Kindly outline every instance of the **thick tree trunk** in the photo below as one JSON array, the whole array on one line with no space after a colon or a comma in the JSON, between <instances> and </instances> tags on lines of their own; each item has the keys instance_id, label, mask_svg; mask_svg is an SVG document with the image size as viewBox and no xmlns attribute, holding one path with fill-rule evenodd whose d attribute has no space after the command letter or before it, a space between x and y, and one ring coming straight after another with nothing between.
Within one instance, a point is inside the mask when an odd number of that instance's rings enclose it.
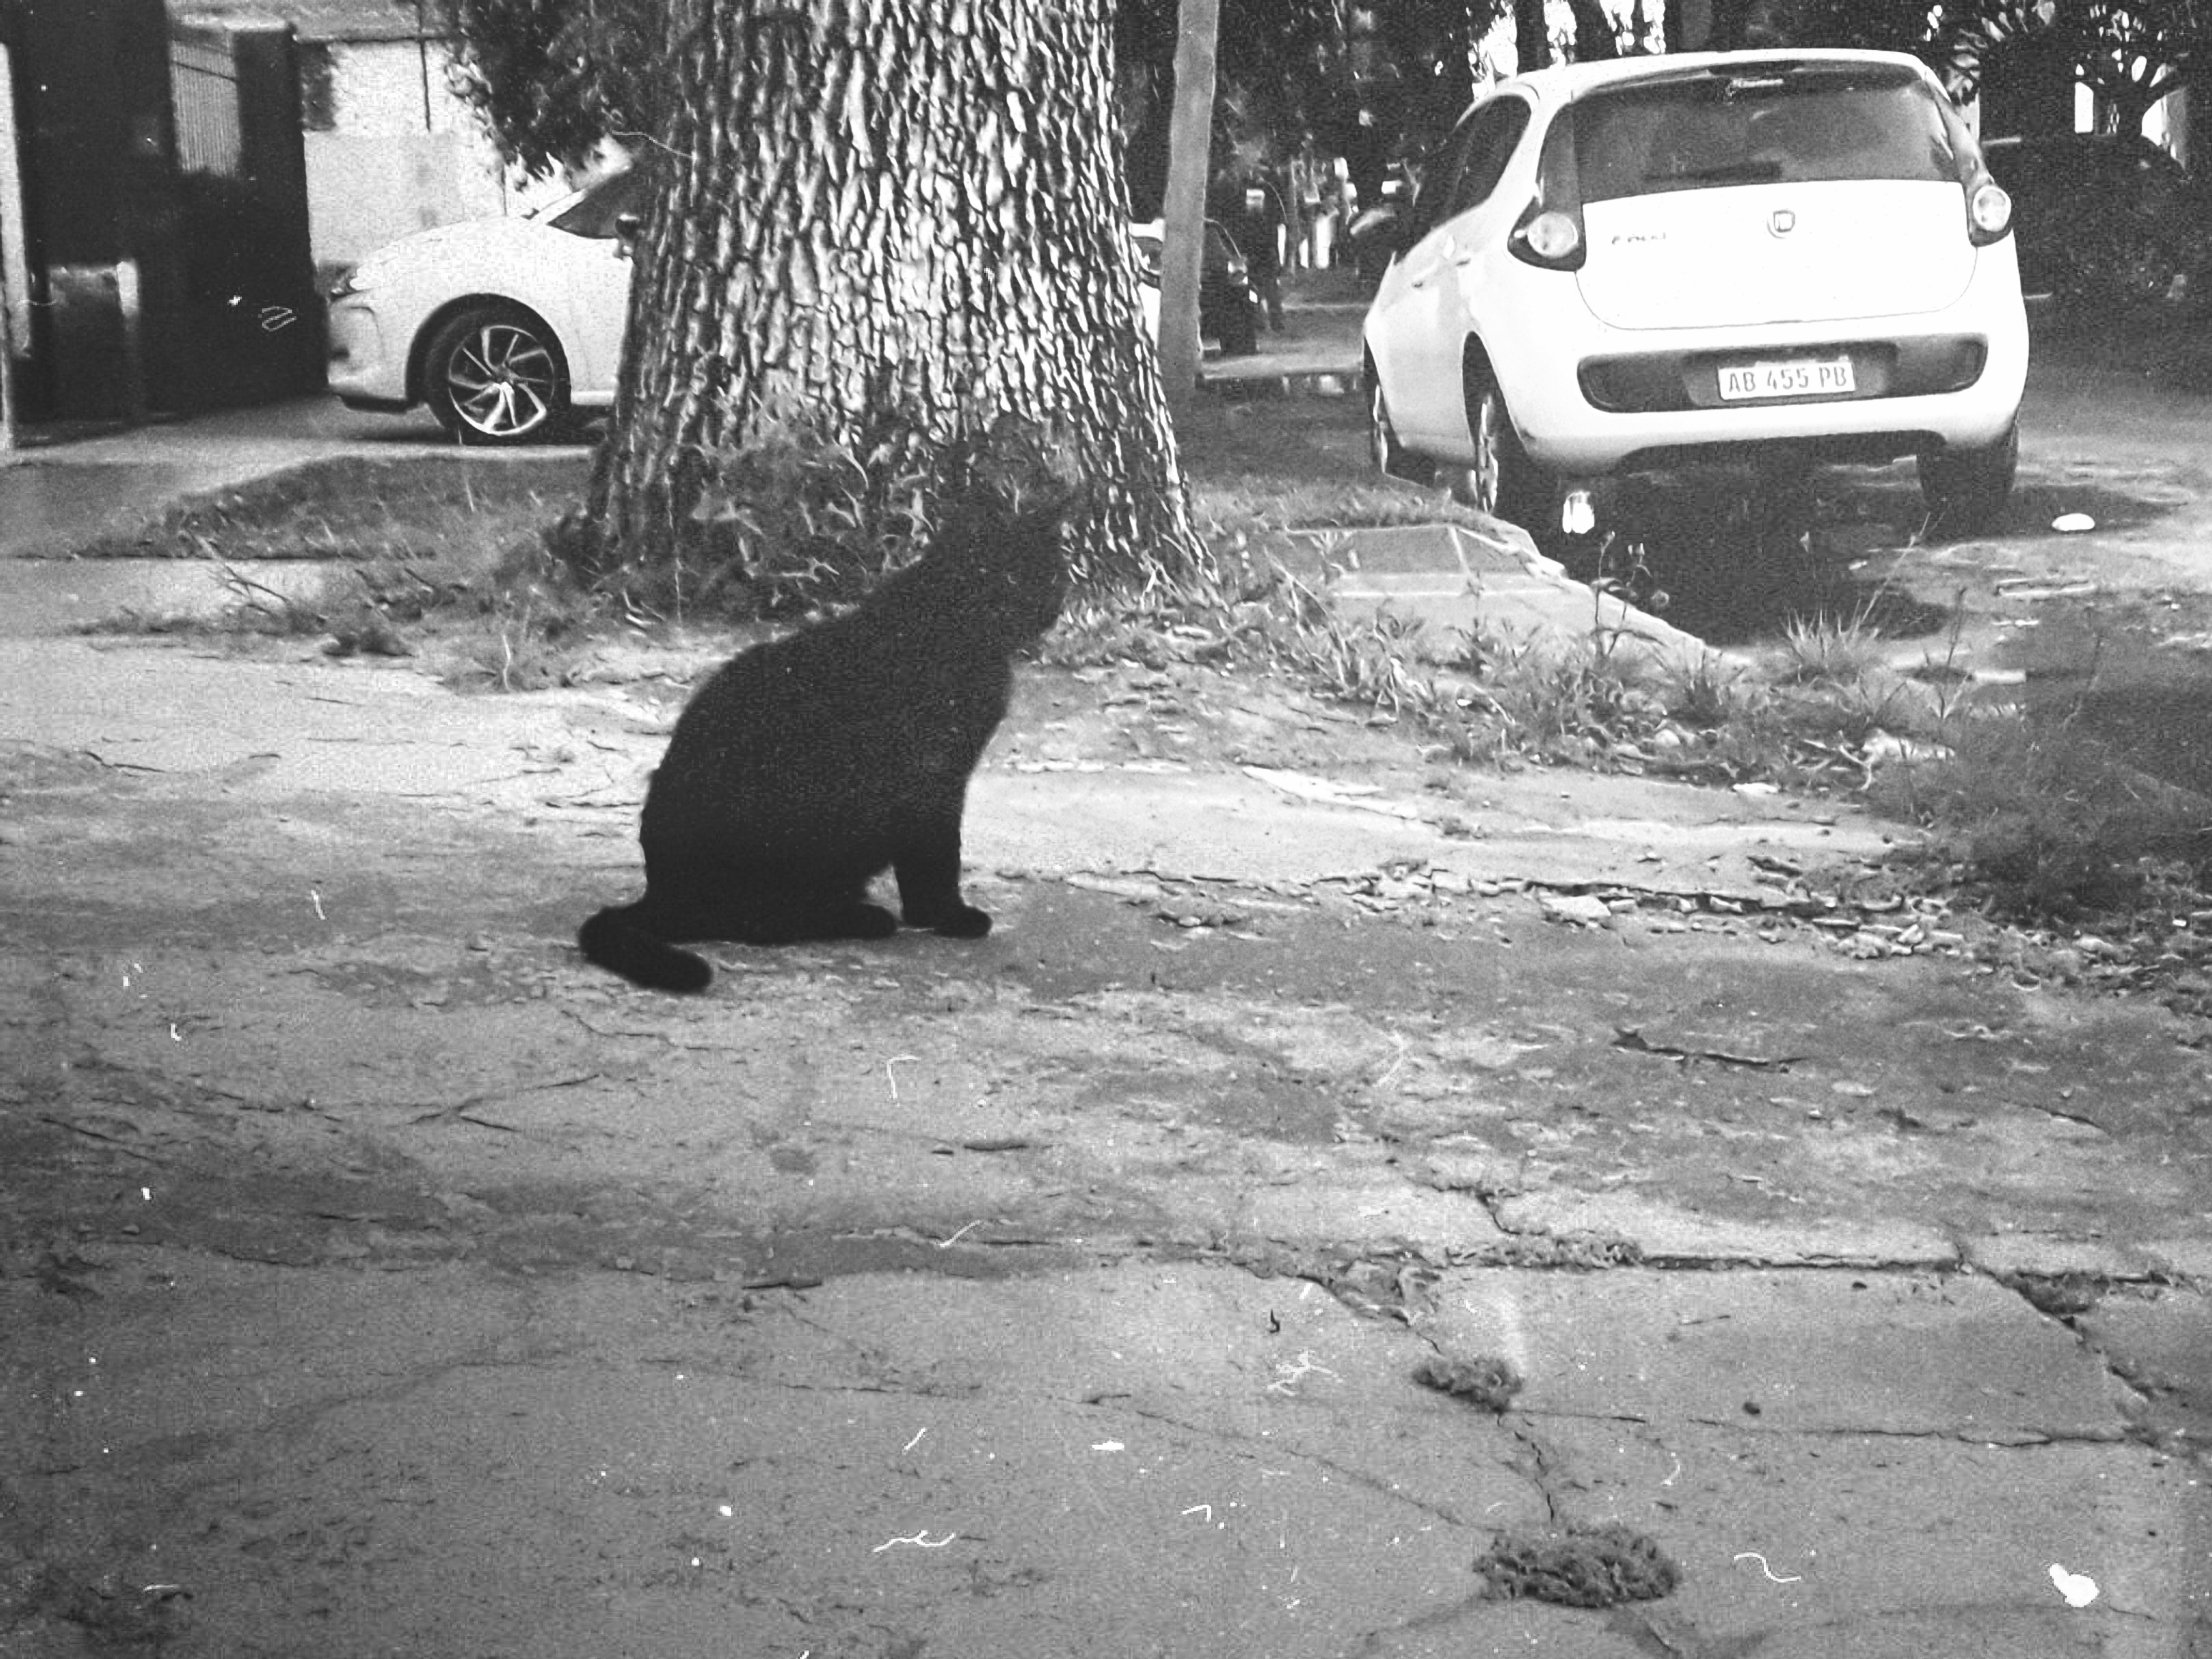
<instances>
[{"instance_id":1,"label":"thick tree trunk","mask_svg":"<svg viewBox=\"0 0 2212 1659\"><path fill-rule=\"evenodd\" d=\"M1112 136L1113 70L1106 0L819 0L803 9L732 0L669 0L665 64L673 81L667 130L647 147L670 182L639 241L623 376L586 511L605 563L647 565L676 555L716 462L767 422L799 414L855 444L905 421L926 434L923 458L1011 413L1054 431L1094 487L1091 515L1073 540L1083 578L1144 578L1196 556L1154 356L1141 336Z\"/></svg>"}]
</instances>

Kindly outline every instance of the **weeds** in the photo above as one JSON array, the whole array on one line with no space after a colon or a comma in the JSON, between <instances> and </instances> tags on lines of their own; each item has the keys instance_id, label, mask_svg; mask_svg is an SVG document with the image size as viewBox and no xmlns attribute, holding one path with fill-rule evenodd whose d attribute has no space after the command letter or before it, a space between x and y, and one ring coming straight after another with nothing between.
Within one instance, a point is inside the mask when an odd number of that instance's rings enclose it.
<instances>
[{"instance_id":1,"label":"weeds","mask_svg":"<svg viewBox=\"0 0 2212 1659\"><path fill-rule=\"evenodd\" d=\"M679 622L690 619L800 619L851 605L935 537L939 503L980 483L1012 499L1073 496L1084 486L1053 434L1018 416L972 415L953 436L945 437L927 414L894 402L850 439L820 413L795 408L760 416L742 444L689 451L677 464L666 490L675 501L688 501L669 552L649 560L620 557L580 512L569 514L547 534L545 549L575 581L631 611Z\"/></svg>"},{"instance_id":2,"label":"weeds","mask_svg":"<svg viewBox=\"0 0 2212 1659\"><path fill-rule=\"evenodd\" d=\"M2202 799L2153 781L2116 759L2106 744L2081 729L2073 715L2039 724L2016 710L1954 721L1948 753L1897 768L1878 781L1876 803L1929 829L1929 859L1984 890L2000 912L2020 918L2062 920L2134 908L2153 885L2169 881L2178 865L2200 882L2212 868L2212 838Z\"/></svg>"},{"instance_id":3,"label":"weeds","mask_svg":"<svg viewBox=\"0 0 2212 1659\"><path fill-rule=\"evenodd\" d=\"M1791 684L1838 687L1861 682L1884 665L1887 647L1872 620L1878 596L1864 600L1846 617L1838 618L1824 613L1789 618L1784 631L1784 665L1780 678Z\"/></svg>"},{"instance_id":4,"label":"weeds","mask_svg":"<svg viewBox=\"0 0 2212 1659\"><path fill-rule=\"evenodd\" d=\"M1156 667L1170 660L1255 666L1285 671L1322 694L1362 708L1389 720L1433 710L1441 700L1434 672L1420 653L1419 625L1386 611L1358 622L1345 619L1316 586L1288 568L1284 549L1263 527L1208 526L1206 538L1214 556L1206 567L1143 592L1087 596L1074 601L1040 650L1043 660L1059 666L1082 666L1122 659Z\"/></svg>"}]
</instances>

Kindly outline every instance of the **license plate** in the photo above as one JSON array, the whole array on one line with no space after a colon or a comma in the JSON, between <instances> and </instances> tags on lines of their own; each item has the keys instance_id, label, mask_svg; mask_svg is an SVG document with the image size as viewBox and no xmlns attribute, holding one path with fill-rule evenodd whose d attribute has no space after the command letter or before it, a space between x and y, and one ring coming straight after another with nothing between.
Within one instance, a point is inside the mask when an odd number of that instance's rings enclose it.
<instances>
[{"instance_id":1,"label":"license plate","mask_svg":"<svg viewBox=\"0 0 2212 1659\"><path fill-rule=\"evenodd\" d=\"M1856 391L1852 362L1848 356L1832 359L1796 359L1754 362L1744 364L1722 366L1718 371L1719 396L1724 400L1825 397L1848 394Z\"/></svg>"}]
</instances>

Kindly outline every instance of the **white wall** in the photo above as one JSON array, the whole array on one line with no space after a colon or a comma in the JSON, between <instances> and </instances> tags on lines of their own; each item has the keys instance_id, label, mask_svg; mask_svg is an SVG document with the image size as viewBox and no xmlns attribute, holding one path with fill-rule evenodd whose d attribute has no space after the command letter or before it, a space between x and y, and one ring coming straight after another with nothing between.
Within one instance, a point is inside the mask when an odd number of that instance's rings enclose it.
<instances>
[{"instance_id":1,"label":"white wall","mask_svg":"<svg viewBox=\"0 0 2212 1659\"><path fill-rule=\"evenodd\" d=\"M401 235L464 219L528 210L565 192L570 186L562 177L532 181L502 165L495 146L473 109L450 89L446 54L438 44L401 40L330 45L332 130L305 134L312 246L319 268L354 261Z\"/></svg>"}]
</instances>

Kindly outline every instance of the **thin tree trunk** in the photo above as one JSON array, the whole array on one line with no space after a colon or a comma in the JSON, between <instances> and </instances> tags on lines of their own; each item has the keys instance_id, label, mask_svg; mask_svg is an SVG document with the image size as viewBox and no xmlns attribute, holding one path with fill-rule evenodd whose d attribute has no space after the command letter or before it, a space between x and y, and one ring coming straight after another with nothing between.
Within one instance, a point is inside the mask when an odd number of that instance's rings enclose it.
<instances>
[{"instance_id":1,"label":"thin tree trunk","mask_svg":"<svg viewBox=\"0 0 2212 1659\"><path fill-rule=\"evenodd\" d=\"M1106 0L818 0L808 8L770 8L741 0L670 0L665 71L674 78L668 129L650 147L669 181L640 239L623 374L586 511L604 562L647 564L675 556L721 456L772 420L801 415L855 444L904 420L940 448L1009 413L1054 430L1093 487L1091 517L1075 538L1079 576L1143 579L1196 556L1153 353L1142 339L1110 122L1113 70Z\"/></svg>"},{"instance_id":2,"label":"thin tree trunk","mask_svg":"<svg viewBox=\"0 0 2212 1659\"><path fill-rule=\"evenodd\" d=\"M1164 203L1158 357L1171 410L1185 405L1195 393L1200 360L1199 295L1202 270L1212 120L1215 99L1215 68L1218 0L1181 0L1168 179Z\"/></svg>"},{"instance_id":3,"label":"thin tree trunk","mask_svg":"<svg viewBox=\"0 0 2212 1659\"><path fill-rule=\"evenodd\" d=\"M1545 0L1514 0L1517 70L1525 73L1547 66L1551 60L1551 54Z\"/></svg>"},{"instance_id":4,"label":"thin tree trunk","mask_svg":"<svg viewBox=\"0 0 2212 1659\"><path fill-rule=\"evenodd\" d=\"M1616 58L1620 55L1613 22L1601 0L1570 0L1575 30L1573 55L1576 62L1587 62Z\"/></svg>"}]
</instances>

